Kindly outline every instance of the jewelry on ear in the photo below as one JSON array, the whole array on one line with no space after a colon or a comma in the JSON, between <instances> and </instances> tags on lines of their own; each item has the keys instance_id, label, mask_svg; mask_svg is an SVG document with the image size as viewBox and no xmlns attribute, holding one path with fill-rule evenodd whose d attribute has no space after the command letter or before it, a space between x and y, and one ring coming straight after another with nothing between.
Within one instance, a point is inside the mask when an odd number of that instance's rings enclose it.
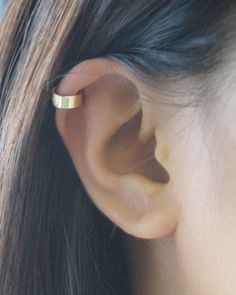
<instances>
[{"instance_id":1,"label":"jewelry on ear","mask_svg":"<svg viewBox=\"0 0 236 295\"><path fill-rule=\"evenodd\" d=\"M76 108L82 105L83 98L81 93L80 92L74 95L61 95L55 92L55 88L54 86L52 93L52 103L54 106L55 107L61 109L71 109ZM148 99L147 98L144 94L140 93L139 96L144 99Z\"/></svg>"},{"instance_id":2,"label":"jewelry on ear","mask_svg":"<svg viewBox=\"0 0 236 295\"><path fill-rule=\"evenodd\" d=\"M79 107L82 103L83 98L81 93L80 92L74 95L61 95L55 92L55 88L54 86L52 93L52 103L54 106L55 107L61 109L71 109Z\"/></svg>"}]
</instances>

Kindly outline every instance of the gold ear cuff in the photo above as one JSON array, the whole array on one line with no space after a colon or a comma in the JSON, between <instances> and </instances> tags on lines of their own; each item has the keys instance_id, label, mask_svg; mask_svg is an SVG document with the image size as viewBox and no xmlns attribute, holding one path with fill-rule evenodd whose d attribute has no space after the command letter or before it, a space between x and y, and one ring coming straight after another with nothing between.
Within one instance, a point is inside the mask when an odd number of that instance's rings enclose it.
<instances>
[{"instance_id":1,"label":"gold ear cuff","mask_svg":"<svg viewBox=\"0 0 236 295\"><path fill-rule=\"evenodd\" d=\"M83 96L80 92L74 95L59 95L59 94L55 92L55 88L54 86L52 93L52 103L54 106L55 107L61 109L71 109L76 108L82 105L83 100ZM141 92L138 96L144 99L148 98L143 94Z\"/></svg>"},{"instance_id":2,"label":"gold ear cuff","mask_svg":"<svg viewBox=\"0 0 236 295\"><path fill-rule=\"evenodd\" d=\"M56 108L63 109L71 109L79 107L82 103L82 93L78 92L80 93L73 95L59 95L59 94L55 92L55 88L54 86L52 93L52 103Z\"/></svg>"}]
</instances>

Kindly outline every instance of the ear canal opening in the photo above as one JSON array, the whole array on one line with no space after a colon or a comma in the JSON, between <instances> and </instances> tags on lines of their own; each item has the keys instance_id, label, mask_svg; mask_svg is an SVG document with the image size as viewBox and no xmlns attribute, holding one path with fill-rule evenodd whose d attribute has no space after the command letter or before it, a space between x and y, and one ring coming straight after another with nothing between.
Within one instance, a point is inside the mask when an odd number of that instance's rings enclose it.
<instances>
[{"instance_id":1,"label":"ear canal opening","mask_svg":"<svg viewBox=\"0 0 236 295\"><path fill-rule=\"evenodd\" d=\"M134 164L127 169L124 174L128 173L132 173L141 174L154 181L162 183L168 183L170 178L169 174L165 168L157 161L154 155L155 153L156 144L156 140L154 137L148 144L146 148Z\"/></svg>"},{"instance_id":2,"label":"ear canal opening","mask_svg":"<svg viewBox=\"0 0 236 295\"><path fill-rule=\"evenodd\" d=\"M109 167L115 173L122 175L129 173L133 173L140 174L147 177L152 180L162 183L168 183L170 178L168 173L166 169L156 160L155 156L156 140L154 135L145 143L140 140L138 136L142 121L142 110L140 109L133 117L125 122L111 137L107 143L105 152L106 156Z\"/></svg>"}]
</instances>

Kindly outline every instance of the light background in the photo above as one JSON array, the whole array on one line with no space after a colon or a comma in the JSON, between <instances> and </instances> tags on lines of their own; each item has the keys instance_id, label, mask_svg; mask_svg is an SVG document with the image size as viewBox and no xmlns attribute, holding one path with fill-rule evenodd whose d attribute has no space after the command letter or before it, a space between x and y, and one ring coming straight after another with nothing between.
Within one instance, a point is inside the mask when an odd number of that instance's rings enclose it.
<instances>
[{"instance_id":1,"label":"light background","mask_svg":"<svg viewBox=\"0 0 236 295\"><path fill-rule=\"evenodd\" d=\"M5 0L0 0L0 16L2 16L4 4L5 2Z\"/></svg>"}]
</instances>

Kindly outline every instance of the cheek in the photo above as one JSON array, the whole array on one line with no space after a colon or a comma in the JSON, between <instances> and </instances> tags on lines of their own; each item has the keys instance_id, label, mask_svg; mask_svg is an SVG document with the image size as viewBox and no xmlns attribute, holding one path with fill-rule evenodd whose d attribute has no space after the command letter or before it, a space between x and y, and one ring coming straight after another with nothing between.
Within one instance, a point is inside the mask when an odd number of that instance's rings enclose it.
<instances>
[{"instance_id":1,"label":"cheek","mask_svg":"<svg viewBox=\"0 0 236 295\"><path fill-rule=\"evenodd\" d=\"M236 165L236 139L231 134L224 133L224 139L219 137L213 141L213 148L209 143L209 149L204 150L204 143L199 141L198 148L195 144L195 151L187 154L182 159L181 165L186 168L176 177L177 181L174 184L176 194L181 204L182 209L178 227L176 232L175 239L177 249L183 275L200 282L210 291L212 283L212 289L218 288L218 292L222 287L223 293L227 290L229 295L233 287L236 291L236 282L235 278L236 270Z\"/></svg>"},{"instance_id":2,"label":"cheek","mask_svg":"<svg viewBox=\"0 0 236 295\"><path fill-rule=\"evenodd\" d=\"M227 104L223 110L222 108L221 114L217 113L216 118L215 125L214 134L210 143L213 154L212 162L215 176L215 186L219 196L217 198L220 208L225 214L225 219L231 218L234 219L236 218L236 122L235 118L236 112L236 103L235 105L236 99L234 99L231 104Z\"/></svg>"},{"instance_id":3,"label":"cheek","mask_svg":"<svg viewBox=\"0 0 236 295\"><path fill-rule=\"evenodd\" d=\"M217 201L219 209L219 213L224 214L225 216L224 220L231 220L232 223L236 218L236 133L233 128L224 128L219 131L218 140L219 144L215 148L213 163L215 179L213 184L215 188ZM235 130L236 132L236 125Z\"/></svg>"}]
</instances>

